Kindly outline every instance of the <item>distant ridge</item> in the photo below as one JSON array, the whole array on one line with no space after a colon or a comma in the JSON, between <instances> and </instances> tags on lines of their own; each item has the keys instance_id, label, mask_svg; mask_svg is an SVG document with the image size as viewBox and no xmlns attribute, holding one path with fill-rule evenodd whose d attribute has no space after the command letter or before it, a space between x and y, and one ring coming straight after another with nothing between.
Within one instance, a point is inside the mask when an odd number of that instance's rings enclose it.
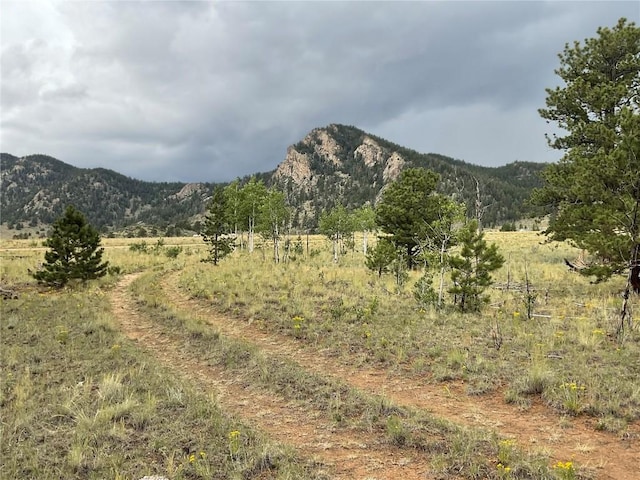
<instances>
[{"instance_id":1,"label":"distant ridge","mask_svg":"<svg viewBox=\"0 0 640 480\"><path fill-rule=\"evenodd\" d=\"M288 201L294 212L293 227L309 230L316 228L320 212L339 204L354 209L366 203L374 204L387 184L395 179L404 168L423 167L436 171L441 177L440 190L467 204L470 214L475 207L476 194L479 187L484 223L489 226L515 221L536 213L525 205L533 187L541 186L540 172L546 165L532 162L517 162L495 168L477 166L437 154L422 154L367 133L353 126L332 124L326 127L314 129L299 142L289 147L285 158L274 171L254 174L269 186L276 185L286 192ZM11 228L51 224L63 211L67 204L73 204L83 211L92 224L104 232L140 224L157 228L161 235L197 229L197 222L201 220L215 183L151 182L133 179L111 170L100 168L87 169L75 167L47 155L31 155L20 158L3 152L0 156L0 201L2 208L0 221ZM240 180L247 181L250 175Z\"/></svg>"}]
</instances>

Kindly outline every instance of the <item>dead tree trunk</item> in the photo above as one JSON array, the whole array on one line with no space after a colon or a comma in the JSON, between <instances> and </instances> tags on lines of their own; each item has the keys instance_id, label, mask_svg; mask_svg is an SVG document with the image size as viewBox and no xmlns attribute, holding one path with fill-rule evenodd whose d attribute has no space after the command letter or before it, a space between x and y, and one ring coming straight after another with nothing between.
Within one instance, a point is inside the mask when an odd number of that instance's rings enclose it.
<instances>
[{"instance_id":1,"label":"dead tree trunk","mask_svg":"<svg viewBox=\"0 0 640 480\"><path fill-rule=\"evenodd\" d=\"M480 188L480 184L477 178L474 178L476 185L475 213L476 213L477 224L478 232L482 232L482 218L484 211L482 205L481 195Z\"/></svg>"}]
</instances>

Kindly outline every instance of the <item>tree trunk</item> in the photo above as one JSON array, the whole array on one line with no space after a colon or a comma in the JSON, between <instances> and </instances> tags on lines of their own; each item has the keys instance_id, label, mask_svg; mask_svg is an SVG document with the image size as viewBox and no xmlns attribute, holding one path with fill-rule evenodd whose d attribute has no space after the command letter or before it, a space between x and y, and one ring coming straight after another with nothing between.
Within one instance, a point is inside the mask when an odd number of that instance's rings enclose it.
<instances>
[{"instance_id":1,"label":"tree trunk","mask_svg":"<svg viewBox=\"0 0 640 480\"><path fill-rule=\"evenodd\" d=\"M275 228L274 232L275 234L273 239L274 241L274 260L276 264L279 263L279 231L277 223L276 223L274 228Z\"/></svg>"},{"instance_id":2,"label":"tree trunk","mask_svg":"<svg viewBox=\"0 0 640 480\"><path fill-rule=\"evenodd\" d=\"M441 247L440 256L440 262L441 266L440 273L440 281L438 299L438 308L442 308L443 297L443 293L444 281L445 271L444 256L445 252L446 240L443 240Z\"/></svg>"},{"instance_id":3,"label":"tree trunk","mask_svg":"<svg viewBox=\"0 0 640 480\"><path fill-rule=\"evenodd\" d=\"M248 226L249 229L248 234L248 251L249 253L253 253L254 249L254 219L250 217L249 219Z\"/></svg>"},{"instance_id":4,"label":"tree trunk","mask_svg":"<svg viewBox=\"0 0 640 480\"><path fill-rule=\"evenodd\" d=\"M217 233L214 235L213 250L213 261L214 265L218 265L219 255L219 236Z\"/></svg>"},{"instance_id":5,"label":"tree trunk","mask_svg":"<svg viewBox=\"0 0 640 480\"><path fill-rule=\"evenodd\" d=\"M363 253L366 257L367 253L368 242L367 235L367 230L364 230L363 233Z\"/></svg>"},{"instance_id":6,"label":"tree trunk","mask_svg":"<svg viewBox=\"0 0 640 480\"><path fill-rule=\"evenodd\" d=\"M482 222L481 224L483 213L483 209L480 191L480 184L477 178L473 177L475 181L476 185L476 194L475 205L477 224L477 231L482 233Z\"/></svg>"},{"instance_id":7,"label":"tree trunk","mask_svg":"<svg viewBox=\"0 0 640 480\"><path fill-rule=\"evenodd\" d=\"M628 311L628 301L632 290L636 293L640 293L640 244L635 244L633 248L631 257L629 261L629 271L626 286L623 295L623 300L620 315L620 320L616 331L616 335L620 341L624 333L625 321L626 319L629 330L631 327L631 317Z\"/></svg>"}]
</instances>

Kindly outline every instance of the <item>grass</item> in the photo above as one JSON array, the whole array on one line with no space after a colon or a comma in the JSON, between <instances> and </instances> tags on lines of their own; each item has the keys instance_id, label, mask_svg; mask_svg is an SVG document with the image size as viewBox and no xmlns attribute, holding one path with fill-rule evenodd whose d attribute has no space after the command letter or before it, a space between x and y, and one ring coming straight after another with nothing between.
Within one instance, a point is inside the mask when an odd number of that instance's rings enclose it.
<instances>
[{"instance_id":1,"label":"grass","mask_svg":"<svg viewBox=\"0 0 640 480\"><path fill-rule=\"evenodd\" d=\"M508 262L494 277L502 289L491 289L491 302L479 315L420 307L413 298L412 286L420 274L412 271L405 287L398 290L391 276L380 278L364 269L362 253L350 252L333 264L329 246L321 237L311 237L309 247L290 261L274 266L268 245L259 246L252 256L239 251L216 267L199 262L207 253L200 239L167 239L157 251L135 252L128 247L141 239L104 239L105 258L125 272L147 271L133 287L145 310L188 351L285 398L302 400L343 428L360 428L379 433L390 444L427 452L437 473L468 478L563 478L577 468L565 464L549 469L545 459L523 455L517 448L507 453L499 437L478 430L462 429L417 412L399 408L378 397L368 395L318 375L310 375L292 361L274 361L248 345L226 339L203 322L173 309L159 292L158 277L170 269L179 269L179 288L238 321L251 322L257 328L290 336L302 345L315 345L353 365L384 367L394 374L436 383L464 381L469 395L503 394L506 401L526 410L537 397L562 414L594 416L594 428L624 435L628 423L640 419L640 330L630 329L622 343L614 338L622 279L598 286L564 268L563 258L574 258L578 252L565 245L545 245L535 233L487 233L488 240L496 242ZM2 301L2 333L0 406L3 416L0 478L138 478L146 474L163 474L173 478L231 478L252 472L256 465L276 464L277 478L319 478L323 475L285 448L273 444L217 407L216 402L186 379L180 379L156 365L114 329L103 293L119 278L112 274L83 288L54 292L38 289L26 271L37 267L44 253L34 241L1 242L0 284L18 291L20 299ZM230 452L230 432L242 431L243 462ZM500 470L488 460L509 454L509 463ZM525 271L533 289L529 297L518 288L525 282ZM181 247L170 255L164 253L168 247ZM158 239L144 239L152 247ZM278 461L262 461L265 455Z\"/></svg>"},{"instance_id":2,"label":"grass","mask_svg":"<svg viewBox=\"0 0 640 480\"><path fill-rule=\"evenodd\" d=\"M539 395L560 413L585 414L597 417L611 416L622 420L620 426L640 418L640 363L640 330L636 327L621 346L612 336L617 320L621 279L600 285L591 285L588 280L566 270L562 259L576 257L576 251L566 246L547 245L534 233L489 233L487 238L498 243L508 262L494 277L503 288L491 290L491 304L479 314L463 314L451 309L442 311L420 308L412 297L411 286L420 274L413 272L406 288L398 294L391 278L379 279L363 267L362 255L356 252L343 256L337 266L331 262L329 248L303 260L275 265L268 256L237 254L216 268L200 263L188 263L181 272L180 287L193 297L207 300L222 313L253 322L265 330L293 336L304 342L320 345L356 363L383 366L403 374L420 375L434 382L464 380L471 395L504 390L507 400L526 407L530 395ZM561 385L574 382L584 386L578 405L569 405ZM525 282L525 268L534 293L529 298L517 287ZM503 345L496 350L492 333L498 328ZM527 301L534 315L527 319Z\"/></svg>"},{"instance_id":3,"label":"grass","mask_svg":"<svg viewBox=\"0 0 640 480\"><path fill-rule=\"evenodd\" d=\"M0 406L2 410L0 478L96 478L138 479L145 475L164 475L173 479L241 478L245 475L258 475L259 464L273 470L274 478L323 478L313 466L299 460L291 450L270 442L241 421L221 411L213 398L195 388L187 379L182 379L161 368L117 332L108 313L109 306L100 287L82 291L53 293L22 291L19 300L2 301L2 330ZM233 431L241 431L242 458L229 456L228 434Z\"/></svg>"},{"instance_id":4,"label":"grass","mask_svg":"<svg viewBox=\"0 0 640 480\"><path fill-rule=\"evenodd\" d=\"M482 429L464 428L436 418L422 411L396 406L383 397L366 394L340 381L308 372L289 358L272 357L262 354L252 344L224 337L202 320L175 310L162 294L158 282L163 272L151 272L139 278L133 285L133 291L145 312L180 349L203 362L222 366L234 377L239 377L271 393L290 401L298 401L302 405L312 405L316 414L324 416L341 428L353 428L378 434L390 444L408 449L425 451L433 457L433 470L449 475L462 475L466 478L498 478L492 462L500 448L500 438ZM539 455L527 455L514 446L510 460L515 478L553 478L546 457ZM293 322L294 335L300 320Z\"/></svg>"}]
</instances>

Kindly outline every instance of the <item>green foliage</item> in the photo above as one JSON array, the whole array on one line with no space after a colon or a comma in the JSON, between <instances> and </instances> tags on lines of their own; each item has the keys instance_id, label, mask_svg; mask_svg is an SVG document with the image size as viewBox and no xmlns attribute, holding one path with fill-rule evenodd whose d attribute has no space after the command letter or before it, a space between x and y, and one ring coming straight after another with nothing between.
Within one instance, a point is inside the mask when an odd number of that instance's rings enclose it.
<instances>
[{"instance_id":1,"label":"green foliage","mask_svg":"<svg viewBox=\"0 0 640 480\"><path fill-rule=\"evenodd\" d=\"M345 239L348 239L353 233L356 227L354 216L347 211L341 204L328 212L323 212L320 217L319 224L319 231L333 242L333 249L334 261L337 261L338 254L345 254Z\"/></svg>"},{"instance_id":2,"label":"green foliage","mask_svg":"<svg viewBox=\"0 0 640 480\"><path fill-rule=\"evenodd\" d=\"M371 205L367 204L355 210L353 213L354 222L357 230L362 231L366 231L370 232L376 230L377 226L376 221L376 216L375 211Z\"/></svg>"},{"instance_id":3,"label":"green foliage","mask_svg":"<svg viewBox=\"0 0 640 480\"><path fill-rule=\"evenodd\" d=\"M375 211L371 205L367 204L357 209L353 213L353 217L355 225L355 229L360 231L363 233L362 242L362 250L364 255L366 256L368 252L368 233L377 231L376 216Z\"/></svg>"},{"instance_id":4,"label":"green foliage","mask_svg":"<svg viewBox=\"0 0 640 480\"><path fill-rule=\"evenodd\" d=\"M68 204L81 205L88 222L101 232L111 228L118 228L143 222L146 226L177 224L192 216L202 213L206 206L204 200L210 194L213 184L200 184L199 188L185 195L178 195L186 184L175 182L147 182L130 178L113 171L101 168L89 169L77 168L45 155L32 155L20 158L2 152L1 156L3 175L3 181L0 190L0 203L2 207L2 221L7 223L34 222L49 224L64 213L64 206ZM33 201L36 192L42 192L35 208L25 210L24 206ZM64 199L64 203L57 200Z\"/></svg>"},{"instance_id":5,"label":"green foliage","mask_svg":"<svg viewBox=\"0 0 640 480\"><path fill-rule=\"evenodd\" d=\"M259 208L259 216L257 226L257 230L261 233L263 237L272 241L274 246L274 260L277 264L280 260L279 253L279 243L283 232L289 227L290 211L286 205L284 193L274 188L270 188L267 192L263 202Z\"/></svg>"},{"instance_id":6,"label":"green foliage","mask_svg":"<svg viewBox=\"0 0 640 480\"><path fill-rule=\"evenodd\" d=\"M263 181L253 177L242 187L241 200L241 218L243 219L241 225L243 229L246 228L249 235L249 251L252 252L254 244L254 233L256 230L256 224L259 220L261 209L267 197L267 189Z\"/></svg>"},{"instance_id":7,"label":"green foliage","mask_svg":"<svg viewBox=\"0 0 640 480\"><path fill-rule=\"evenodd\" d=\"M167 257L169 258L173 258L173 259L177 258L180 253L182 253L183 249L181 246L174 245L174 246L167 247L164 252Z\"/></svg>"},{"instance_id":8,"label":"green foliage","mask_svg":"<svg viewBox=\"0 0 640 480\"><path fill-rule=\"evenodd\" d=\"M433 200L433 215L429 222L423 221L422 229L417 235L420 257L426 266L439 266L446 267L450 249L457 244L458 228L464 223L464 205L458 203L446 197L437 194Z\"/></svg>"},{"instance_id":9,"label":"green foliage","mask_svg":"<svg viewBox=\"0 0 640 480\"><path fill-rule=\"evenodd\" d=\"M366 255L365 263L368 269L377 273L380 278L383 273L388 272L394 260L397 256L397 252L395 247L391 241L386 238L380 238L375 247Z\"/></svg>"},{"instance_id":10,"label":"green foliage","mask_svg":"<svg viewBox=\"0 0 640 480\"><path fill-rule=\"evenodd\" d=\"M487 206L483 218L483 224L494 225L516 220L537 212L523 201L529 197L532 187L541 186L539 172L544 165L528 162L517 162L498 168L476 166L441 155L419 153L370 134L351 126L332 125L312 132L310 139L294 146L298 152L308 155L313 181L311 185L297 185L289 176L275 177L273 170L236 180L228 185L231 230L253 231L251 227L244 225L249 219L244 210L245 189L250 183L261 184L263 189L275 187L283 191L292 210L292 226L309 230L316 230L320 213L341 204L350 210L375 203L388 181L385 172L388 157L396 153L404 159L406 168L426 168L439 174L442 180L438 186L439 193L454 196L471 207L474 199L473 177L482 183L482 203ZM63 197L69 203L81 205L89 222L103 232L130 226L132 235L143 234L136 227L142 221L150 237L155 235L151 229L158 228L166 236L176 236L184 232L200 232L196 223L205 210L215 183L200 183L191 185L175 182L147 182L129 178L110 170L77 168L45 155L33 155L21 158L2 152L3 181L0 187L0 202L3 222L15 226L30 223L51 224L62 212L63 206L56 200ZM373 140L381 148L380 161L367 165L363 160L361 147L365 140ZM337 146L336 155L341 164L334 164L318 147L323 132L331 136ZM33 204L35 192L45 192L38 198L37 207L25 209L25 205Z\"/></svg>"},{"instance_id":11,"label":"green foliage","mask_svg":"<svg viewBox=\"0 0 640 480\"><path fill-rule=\"evenodd\" d=\"M459 225L463 223L465 206L438 194L434 217L429 224L425 222L423 236L419 239L420 257L423 262L425 270L424 276L431 278L427 270L439 270L439 287L437 297L437 305L441 308L443 301L445 275L450 263L450 251L458 242L458 233ZM424 304L431 294L423 289L427 285L416 286L422 291L419 302Z\"/></svg>"},{"instance_id":12,"label":"green foliage","mask_svg":"<svg viewBox=\"0 0 640 480\"><path fill-rule=\"evenodd\" d=\"M233 251L235 244L235 239L229 236L231 226L229 213L227 207L225 192L222 187L217 187L214 191L210 201L205 219L205 223L201 235L204 242L209 244L209 256L202 261L214 263L212 264L216 265L226 256Z\"/></svg>"},{"instance_id":13,"label":"green foliage","mask_svg":"<svg viewBox=\"0 0 640 480\"><path fill-rule=\"evenodd\" d=\"M425 269L423 274L414 285L413 295L416 301L421 308L425 308L436 303L438 299L438 295L433 285L433 272Z\"/></svg>"},{"instance_id":14,"label":"green foliage","mask_svg":"<svg viewBox=\"0 0 640 480\"><path fill-rule=\"evenodd\" d=\"M376 221L381 230L390 235L390 239L397 247L405 250L409 265L413 264L415 256L419 250L417 238L421 237L426 224L430 223L436 217L435 209L441 197L434 194L439 177L436 173L423 169L407 169L402 172L397 181L389 185L376 208Z\"/></svg>"},{"instance_id":15,"label":"green foliage","mask_svg":"<svg viewBox=\"0 0 640 480\"><path fill-rule=\"evenodd\" d=\"M96 229L89 225L82 213L70 205L66 209L64 215L54 222L51 234L44 243L50 250L45 253L45 262L41 270L35 272L31 275L40 283L60 288L66 285L73 279L85 281L99 278L106 275L108 262L101 262L104 249L100 247L100 237Z\"/></svg>"},{"instance_id":16,"label":"green foliage","mask_svg":"<svg viewBox=\"0 0 640 480\"><path fill-rule=\"evenodd\" d=\"M133 252L147 253L148 249L148 245L146 241L145 242L144 240L139 242L133 243L129 245L129 250Z\"/></svg>"},{"instance_id":17,"label":"green foliage","mask_svg":"<svg viewBox=\"0 0 640 480\"><path fill-rule=\"evenodd\" d=\"M504 258L498 251L497 244L487 245L483 232L478 232L476 221L471 221L460 230L459 239L461 250L459 255L453 256L450 260L452 270L451 277L454 285L449 290L455 297L455 302L462 311L470 311L479 310L481 305L489 298L482 295L486 287L492 284L491 272L500 268L504 262Z\"/></svg>"},{"instance_id":18,"label":"green foliage","mask_svg":"<svg viewBox=\"0 0 640 480\"><path fill-rule=\"evenodd\" d=\"M597 280L604 280L631 267L638 260L640 241L640 27L621 18L614 28L598 28L598 37L568 45L560 55L560 67L556 72L565 85L547 90L546 109L539 110L542 117L557 124L567 135L548 138L550 146L566 152L558 164L549 165L544 172L545 187L534 191L532 203L551 207L554 212L546 232L550 239L558 241L568 240L576 246L589 252L594 256L594 263L580 273L596 276Z\"/></svg>"},{"instance_id":19,"label":"green foliage","mask_svg":"<svg viewBox=\"0 0 640 480\"><path fill-rule=\"evenodd\" d=\"M518 161L498 168L480 167L437 154L424 154L393 143L352 126L332 124L324 128L314 130L305 139L294 146L295 150L309 158L312 175L318 179L316 185L297 187L287 176L278 180L280 187L285 190L293 208L300 213L305 228L314 227L315 217L303 217L309 202L319 212L333 208L337 203L349 208L355 208L365 204L374 204L387 182L384 172L387 162L382 160L369 165L363 162L361 145L366 141L374 141L380 148L380 159L388 159L392 154L400 155L406 163L404 168L424 168L438 173L442 179L438 187L439 192L446 195L453 195L468 206L467 215L473 215L473 203L475 199L475 177L482 185L482 203L487 206L483 218L485 225L494 225L523 218L542 214L543 209L529 205L524 201L530 196L531 189L542 185L539 174L544 164ZM340 165L336 165L324 155L318 145L322 143L322 134L330 135L336 146L336 155L341 161Z\"/></svg>"},{"instance_id":20,"label":"green foliage","mask_svg":"<svg viewBox=\"0 0 640 480\"><path fill-rule=\"evenodd\" d=\"M501 232L512 232L517 230L516 227L515 223L507 222L502 225L500 229Z\"/></svg>"},{"instance_id":21,"label":"green foliage","mask_svg":"<svg viewBox=\"0 0 640 480\"><path fill-rule=\"evenodd\" d=\"M240 185L240 180L235 180L224 188L224 192L226 200L226 207L229 219L233 232L237 234L238 230L241 226L245 218L243 210L243 205L245 194L245 190Z\"/></svg>"}]
</instances>

